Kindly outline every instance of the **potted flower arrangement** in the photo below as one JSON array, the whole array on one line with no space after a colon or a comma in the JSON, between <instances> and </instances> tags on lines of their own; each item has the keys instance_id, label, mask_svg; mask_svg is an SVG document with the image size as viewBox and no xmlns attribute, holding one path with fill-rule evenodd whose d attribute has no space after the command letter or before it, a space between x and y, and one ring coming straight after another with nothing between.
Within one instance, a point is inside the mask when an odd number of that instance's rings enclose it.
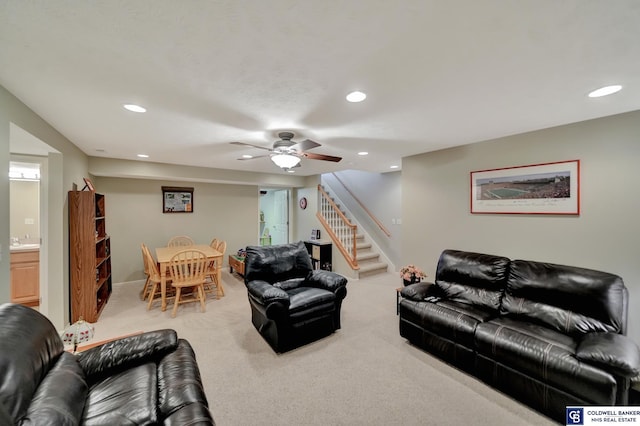
<instances>
[{"instance_id":1,"label":"potted flower arrangement","mask_svg":"<svg viewBox=\"0 0 640 426\"><path fill-rule=\"evenodd\" d=\"M426 274L418 267L412 264L404 266L400 269L400 275L402 278L405 286L421 281L421 279L426 277Z\"/></svg>"}]
</instances>

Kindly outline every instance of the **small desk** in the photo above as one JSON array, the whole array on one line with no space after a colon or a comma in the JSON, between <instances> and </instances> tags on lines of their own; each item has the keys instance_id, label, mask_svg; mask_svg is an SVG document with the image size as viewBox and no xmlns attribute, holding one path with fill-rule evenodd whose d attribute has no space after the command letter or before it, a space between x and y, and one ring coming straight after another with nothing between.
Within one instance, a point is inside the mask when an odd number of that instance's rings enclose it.
<instances>
[{"instance_id":1,"label":"small desk","mask_svg":"<svg viewBox=\"0 0 640 426\"><path fill-rule=\"evenodd\" d=\"M172 257L179 252L186 249L199 250L205 253L208 259L217 263L223 261L223 253L220 252L205 244L196 244L198 245L186 246L162 247L156 248L156 254L157 260L160 265L161 283L161 289L162 311L166 311L166 282L167 270ZM216 279L219 284L221 281L221 268L216 268ZM218 292L221 286L217 286L217 290Z\"/></svg>"}]
</instances>

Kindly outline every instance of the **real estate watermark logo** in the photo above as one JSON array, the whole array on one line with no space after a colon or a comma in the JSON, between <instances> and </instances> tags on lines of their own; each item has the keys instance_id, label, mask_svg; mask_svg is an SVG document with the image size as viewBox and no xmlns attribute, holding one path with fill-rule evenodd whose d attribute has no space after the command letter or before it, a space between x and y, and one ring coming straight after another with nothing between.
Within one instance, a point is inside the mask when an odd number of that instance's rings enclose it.
<instances>
[{"instance_id":1,"label":"real estate watermark logo","mask_svg":"<svg viewBox=\"0 0 640 426\"><path fill-rule=\"evenodd\" d=\"M584 425L584 420L583 413L584 415L583 407L566 407L566 425Z\"/></svg>"}]
</instances>

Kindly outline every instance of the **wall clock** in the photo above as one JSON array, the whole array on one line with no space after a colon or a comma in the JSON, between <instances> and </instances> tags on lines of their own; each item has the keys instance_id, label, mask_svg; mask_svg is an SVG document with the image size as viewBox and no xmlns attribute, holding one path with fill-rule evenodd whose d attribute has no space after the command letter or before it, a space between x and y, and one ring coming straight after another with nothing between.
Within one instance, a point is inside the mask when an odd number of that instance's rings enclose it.
<instances>
[{"instance_id":1,"label":"wall clock","mask_svg":"<svg viewBox=\"0 0 640 426\"><path fill-rule=\"evenodd\" d=\"M300 208L304 210L305 209L307 208L307 199L306 197L302 197L299 202L299 204Z\"/></svg>"}]
</instances>

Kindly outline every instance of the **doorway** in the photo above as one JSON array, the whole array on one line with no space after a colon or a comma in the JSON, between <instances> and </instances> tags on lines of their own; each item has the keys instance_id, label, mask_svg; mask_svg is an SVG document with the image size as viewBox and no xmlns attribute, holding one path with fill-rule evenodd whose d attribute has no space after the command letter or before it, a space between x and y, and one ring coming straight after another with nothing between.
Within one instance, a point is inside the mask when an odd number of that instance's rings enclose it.
<instances>
[{"instance_id":1,"label":"doorway","mask_svg":"<svg viewBox=\"0 0 640 426\"><path fill-rule=\"evenodd\" d=\"M47 316L58 329L62 329L67 324L68 300L68 282L65 278L63 248L65 244L63 229L65 205L66 200L63 182L63 154L10 121L10 161L33 163L39 163L40 167L39 232L40 241L39 260L39 308L40 312Z\"/></svg>"},{"instance_id":2,"label":"doorway","mask_svg":"<svg viewBox=\"0 0 640 426\"><path fill-rule=\"evenodd\" d=\"M268 245L285 244L289 242L289 209L290 189L260 189L260 199L259 204L260 214L259 239L260 245Z\"/></svg>"},{"instance_id":3,"label":"doorway","mask_svg":"<svg viewBox=\"0 0 640 426\"><path fill-rule=\"evenodd\" d=\"M10 236L11 240L10 249L11 262L10 267L11 284L10 295L12 303L18 303L39 309L40 301L40 253L41 194L40 184L41 170L41 160L37 157L29 157L23 161L10 161L9 174Z\"/></svg>"}]
</instances>

